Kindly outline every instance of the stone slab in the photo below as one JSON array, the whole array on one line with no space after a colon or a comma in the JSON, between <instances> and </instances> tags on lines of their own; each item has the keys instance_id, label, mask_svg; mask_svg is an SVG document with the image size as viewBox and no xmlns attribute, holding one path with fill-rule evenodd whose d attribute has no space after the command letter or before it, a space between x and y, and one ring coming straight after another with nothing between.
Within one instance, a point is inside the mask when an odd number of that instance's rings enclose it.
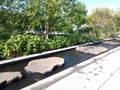
<instances>
[{"instance_id":1,"label":"stone slab","mask_svg":"<svg viewBox=\"0 0 120 90\"><path fill-rule=\"evenodd\" d=\"M103 44L114 45L120 45L120 42L110 41L106 41L102 43L105 43Z\"/></svg>"},{"instance_id":2,"label":"stone slab","mask_svg":"<svg viewBox=\"0 0 120 90\"><path fill-rule=\"evenodd\" d=\"M25 71L27 71L29 73L36 73L45 74L52 71L55 67L59 67L63 65L64 63L64 59L59 57L48 57L50 58L39 59L30 61L26 67L25 66Z\"/></svg>"},{"instance_id":3,"label":"stone slab","mask_svg":"<svg viewBox=\"0 0 120 90\"><path fill-rule=\"evenodd\" d=\"M77 47L76 50L77 51L84 53L89 54L97 55L104 52L108 50L107 48L100 46L80 46L82 47Z\"/></svg>"},{"instance_id":4,"label":"stone slab","mask_svg":"<svg viewBox=\"0 0 120 90\"><path fill-rule=\"evenodd\" d=\"M6 85L12 83L14 81L22 78L22 74L19 72L1 72L0 75L0 87L2 87L2 85Z\"/></svg>"}]
</instances>

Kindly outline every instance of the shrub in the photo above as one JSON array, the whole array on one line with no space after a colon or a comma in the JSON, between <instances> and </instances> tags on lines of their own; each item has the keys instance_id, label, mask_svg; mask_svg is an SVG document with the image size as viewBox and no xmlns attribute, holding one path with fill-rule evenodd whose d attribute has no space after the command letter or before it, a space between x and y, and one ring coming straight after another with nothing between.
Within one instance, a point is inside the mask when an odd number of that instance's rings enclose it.
<instances>
[{"instance_id":1,"label":"shrub","mask_svg":"<svg viewBox=\"0 0 120 90\"><path fill-rule=\"evenodd\" d=\"M92 38L88 36L90 35L84 34L79 34L75 33L73 34L69 34L62 36L52 36L51 38L45 39L37 35L21 35L11 36L10 39L6 40L8 41L6 42L2 45L0 45L0 57L4 57L3 56L7 58L16 57L20 56L25 55L36 53L42 52L44 51L56 49L61 48L67 47L83 43L88 42L90 42L96 40L96 38Z\"/></svg>"}]
</instances>

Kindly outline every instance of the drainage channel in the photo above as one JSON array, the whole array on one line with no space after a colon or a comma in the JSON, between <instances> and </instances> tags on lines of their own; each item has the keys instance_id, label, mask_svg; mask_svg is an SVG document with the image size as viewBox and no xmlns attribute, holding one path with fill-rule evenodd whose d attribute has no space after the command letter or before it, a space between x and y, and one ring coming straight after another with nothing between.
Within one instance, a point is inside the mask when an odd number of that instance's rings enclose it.
<instances>
[{"instance_id":1,"label":"drainage channel","mask_svg":"<svg viewBox=\"0 0 120 90\"><path fill-rule=\"evenodd\" d=\"M48 55L44 57L41 58L44 58L54 56L60 57L64 58L65 62L64 66L59 68L58 68L51 73L50 73L46 75L38 75L30 76L24 71L24 67L27 66L27 65L29 61L21 62L17 64L9 65L11 66L2 67L0 70L0 72L16 71L21 71L23 75L23 78L20 80L7 86L2 89L5 90L18 90L34 83L40 80L42 80L61 71L73 66L75 66L77 64L87 60L95 56L96 55L86 54L85 54L77 52L73 49L71 50L69 50L62 52L51 54ZM94 44L97 46L103 46L107 48L109 49L107 50L110 50L118 46L119 45L111 45L100 43L98 44Z\"/></svg>"}]
</instances>

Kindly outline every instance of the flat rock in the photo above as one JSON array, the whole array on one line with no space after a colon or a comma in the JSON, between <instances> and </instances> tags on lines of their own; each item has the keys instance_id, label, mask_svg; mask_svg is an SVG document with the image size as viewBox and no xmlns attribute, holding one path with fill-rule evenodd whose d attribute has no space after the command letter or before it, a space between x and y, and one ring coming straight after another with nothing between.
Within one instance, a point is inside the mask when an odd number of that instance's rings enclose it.
<instances>
[{"instance_id":1,"label":"flat rock","mask_svg":"<svg viewBox=\"0 0 120 90\"><path fill-rule=\"evenodd\" d=\"M119 38L114 39L120 41L120 38Z\"/></svg>"},{"instance_id":2,"label":"flat rock","mask_svg":"<svg viewBox=\"0 0 120 90\"><path fill-rule=\"evenodd\" d=\"M4 86L13 82L14 81L22 78L22 74L19 72L1 72L0 75L0 87Z\"/></svg>"},{"instance_id":3,"label":"flat rock","mask_svg":"<svg viewBox=\"0 0 120 90\"><path fill-rule=\"evenodd\" d=\"M30 61L26 67L25 66L25 71L27 71L29 73L34 73L45 74L52 71L56 66L58 67L63 65L64 63L64 59L63 58L55 57L49 57L51 58L39 59Z\"/></svg>"},{"instance_id":4,"label":"flat rock","mask_svg":"<svg viewBox=\"0 0 120 90\"><path fill-rule=\"evenodd\" d=\"M107 48L100 46L80 46L82 47L77 47L76 50L77 51L84 53L89 54L97 55L104 52L108 50Z\"/></svg>"},{"instance_id":5,"label":"flat rock","mask_svg":"<svg viewBox=\"0 0 120 90\"><path fill-rule=\"evenodd\" d=\"M115 45L120 45L120 42L110 41L106 41L102 43L105 43L103 44Z\"/></svg>"}]
</instances>

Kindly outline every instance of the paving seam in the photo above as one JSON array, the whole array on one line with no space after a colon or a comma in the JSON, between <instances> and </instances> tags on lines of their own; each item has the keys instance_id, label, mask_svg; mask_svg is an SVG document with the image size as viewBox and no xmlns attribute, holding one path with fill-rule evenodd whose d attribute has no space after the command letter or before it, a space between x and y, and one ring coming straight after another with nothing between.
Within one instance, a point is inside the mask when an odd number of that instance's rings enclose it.
<instances>
[{"instance_id":1,"label":"paving seam","mask_svg":"<svg viewBox=\"0 0 120 90\"><path fill-rule=\"evenodd\" d=\"M111 74L109 78L96 90L100 90L109 80L113 77L116 72L120 70L120 66L113 74ZM108 87L109 87L109 86L108 85ZM112 86L112 88L113 88L113 87ZM114 89L115 89L115 88L114 87Z\"/></svg>"}]
</instances>

